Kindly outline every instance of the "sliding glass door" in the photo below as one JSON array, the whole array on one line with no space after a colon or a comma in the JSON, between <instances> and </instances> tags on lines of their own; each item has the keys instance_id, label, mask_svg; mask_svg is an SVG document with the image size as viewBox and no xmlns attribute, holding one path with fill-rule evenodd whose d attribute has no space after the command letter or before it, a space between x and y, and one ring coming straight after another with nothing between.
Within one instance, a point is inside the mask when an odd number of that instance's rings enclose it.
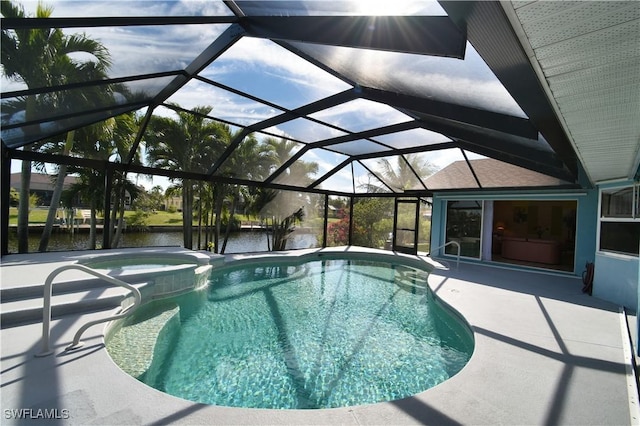
<instances>
[{"instance_id":1,"label":"sliding glass door","mask_svg":"<svg viewBox=\"0 0 640 426\"><path fill-rule=\"evenodd\" d=\"M460 255L464 257L480 258L481 248L482 214L482 201L467 200L457 201L447 201L446 228L446 242L456 241L460 246ZM457 254L457 249L454 244L446 246L445 251L446 254Z\"/></svg>"}]
</instances>

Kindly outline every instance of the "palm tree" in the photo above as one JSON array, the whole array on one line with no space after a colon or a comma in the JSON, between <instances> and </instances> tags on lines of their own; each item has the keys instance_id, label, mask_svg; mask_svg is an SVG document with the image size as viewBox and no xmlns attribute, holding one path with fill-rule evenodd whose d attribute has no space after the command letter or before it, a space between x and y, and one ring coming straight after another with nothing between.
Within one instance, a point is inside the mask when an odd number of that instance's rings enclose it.
<instances>
[{"instance_id":1,"label":"palm tree","mask_svg":"<svg viewBox=\"0 0 640 426\"><path fill-rule=\"evenodd\" d=\"M193 113L181 111L177 111L178 119L154 116L149 124L146 137L148 159L153 166L176 170L204 173L214 162L215 154L219 153L227 143L220 124L206 117L211 111L213 107L205 106L199 106L193 109ZM193 245L193 216L194 182L188 179L182 179L184 247L191 249Z\"/></svg>"},{"instance_id":2,"label":"palm tree","mask_svg":"<svg viewBox=\"0 0 640 426\"><path fill-rule=\"evenodd\" d=\"M114 186L114 197L112 214L110 223L109 238L111 247L118 247L124 225L125 195L128 191L132 202L137 196L139 191L136 185L127 179L126 173L119 173ZM131 112L116 117L112 137L114 153L118 162L122 162L131 150L135 141L136 129L140 123L136 120L135 113ZM133 163L140 163L139 150L134 154Z\"/></svg>"},{"instance_id":3,"label":"palm tree","mask_svg":"<svg viewBox=\"0 0 640 426\"><path fill-rule=\"evenodd\" d=\"M265 178L273 162L273 156L271 150L264 148L253 134L249 134L241 143L225 163L220 175L231 177L245 178L252 180L261 180ZM224 253L226 248L237 205L242 197L245 200L249 200L251 195L247 187L238 185L231 185L229 219L226 229L220 253ZM231 134L229 140L233 140L238 134ZM216 211L216 215L222 212Z\"/></svg>"},{"instance_id":4,"label":"palm tree","mask_svg":"<svg viewBox=\"0 0 640 426\"><path fill-rule=\"evenodd\" d=\"M89 241L87 249L96 249L96 233L97 211L103 210L104 188L104 171L93 169L87 169L79 173L79 178L77 182L71 185L71 187L63 192L62 197L63 203L68 208L72 208L71 200L75 199L79 195L84 199L88 199L89 201L91 212Z\"/></svg>"},{"instance_id":5,"label":"palm tree","mask_svg":"<svg viewBox=\"0 0 640 426\"><path fill-rule=\"evenodd\" d=\"M255 203L252 207L253 211L266 219L271 218L273 231L271 246L271 250L284 250L289 237L295 228L295 224L301 222L305 216L303 205L308 205L309 199L301 197L299 193L288 191L272 190L260 188L255 197ZM284 164L293 154L296 143L283 139L268 138L263 142L268 154L264 156L272 164L264 170L272 171ZM287 169L279 182L303 186L312 182L312 176L316 174L319 167L317 163L298 160Z\"/></svg>"},{"instance_id":6,"label":"palm tree","mask_svg":"<svg viewBox=\"0 0 640 426\"><path fill-rule=\"evenodd\" d=\"M371 176L377 181L380 177L389 188L395 191L401 192L412 187L418 178L423 179L433 174L436 170L435 166L419 154L407 154L396 156L397 162L395 165L387 158L382 158L377 161L380 171L380 176ZM369 182L361 185L366 188L368 192L379 192L384 190L381 187Z\"/></svg>"},{"instance_id":7,"label":"palm tree","mask_svg":"<svg viewBox=\"0 0 640 426\"><path fill-rule=\"evenodd\" d=\"M116 125L116 118L111 118L104 121L75 130L75 150L81 157L107 161L113 154L114 150L112 141L114 129ZM89 249L95 249L97 233L97 211L104 211L104 183L106 170L93 169L69 166L69 171L80 176L80 184L75 187L73 192L81 194L82 198L89 201L91 211ZM103 232L109 231L103 228Z\"/></svg>"},{"instance_id":8,"label":"palm tree","mask_svg":"<svg viewBox=\"0 0 640 426\"><path fill-rule=\"evenodd\" d=\"M54 86L71 82L86 81L89 75L92 80L103 73L110 64L108 51L101 44L82 35L66 36L60 28L38 28L36 29L2 29L1 48L3 72L7 78L24 83L30 89L49 86ZM55 93L43 97L29 96L25 98L25 121L29 121L36 117L36 111L46 103L48 108L62 108L63 99L57 99ZM19 204L18 223L18 252L28 252L28 228L29 212L27 203L23 202ZM4 18L22 18L26 17L23 7L8 1L1 1L0 10ZM23 161L21 179L21 200L27 200L30 192L31 161ZM77 63L68 55L75 52L89 52L97 61L89 63ZM47 18L51 16L53 9L39 2L36 12L36 18ZM50 221L52 225L55 209L52 214Z\"/></svg>"}]
</instances>

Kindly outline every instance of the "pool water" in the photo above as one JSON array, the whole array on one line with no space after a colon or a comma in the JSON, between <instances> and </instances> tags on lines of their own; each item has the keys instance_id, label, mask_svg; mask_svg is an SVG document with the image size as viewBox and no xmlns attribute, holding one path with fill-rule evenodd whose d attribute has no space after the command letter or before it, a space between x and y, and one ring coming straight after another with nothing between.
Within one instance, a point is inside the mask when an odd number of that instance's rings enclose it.
<instances>
[{"instance_id":1,"label":"pool water","mask_svg":"<svg viewBox=\"0 0 640 426\"><path fill-rule=\"evenodd\" d=\"M204 303L194 303L195 298L180 304L181 331L169 342L157 342L164 347L170 347L153 377L147 377L147 384L172 395L200 403L239 407L298 409L340 407L394 400L410 396L435 386L453 376L467 364L473 350L473 340L469 327L436 300L426 286L427 272L402 265L358 260L320 260L288 266L253 266L213 273ZM145 381L144 373L138 379Z\"/></svg>"}]
</instances>

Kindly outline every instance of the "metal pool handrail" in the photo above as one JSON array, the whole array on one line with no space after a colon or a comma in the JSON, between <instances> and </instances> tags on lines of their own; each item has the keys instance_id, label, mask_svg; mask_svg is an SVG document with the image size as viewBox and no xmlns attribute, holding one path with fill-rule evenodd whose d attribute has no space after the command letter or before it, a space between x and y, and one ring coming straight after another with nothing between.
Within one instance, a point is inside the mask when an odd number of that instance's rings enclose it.
<instances>
[{"instance_id":1,"label":"metal pool handrail","mask_svg":"<svg viewBox=\"0 0 640 426\"><path fill-rule=\"evenodd\" d=\"M89 321L79 328L74 337L72 344L68 346L65 350L73 350L82 346L80 339L83 333L90 327L97 324L126 317L134 311L141 303L141 295L139 290L135 287L127 283L82 265L74 264L59 267L50 274L45 281L44 290L43 323L42 346L42 351L34 356L41 357L47 356L53 353L49 346L50 340L51 304L53 280L57 275L66 270L77 269L102 279L112 284L126 288L132 291L134 298L133 304L125 308L121 313L105 318L97 320Z\"/></svg>"},{"instance_id":2,"label":"metal pool handrail","mask_svg":"<svg viewBox=\"0 0 640 426\"><path fill-rule=\"evenodd\" d=\"M461 251L460 244L456 241L450 241L438 247L437 247L433 250L431 250L429 255L431 256L431 252L439 250L449 245L455 245L457 249L456 264L456 268L457 270L459 266L460 254L460 249Z\"/></svg>"}]
</instances>

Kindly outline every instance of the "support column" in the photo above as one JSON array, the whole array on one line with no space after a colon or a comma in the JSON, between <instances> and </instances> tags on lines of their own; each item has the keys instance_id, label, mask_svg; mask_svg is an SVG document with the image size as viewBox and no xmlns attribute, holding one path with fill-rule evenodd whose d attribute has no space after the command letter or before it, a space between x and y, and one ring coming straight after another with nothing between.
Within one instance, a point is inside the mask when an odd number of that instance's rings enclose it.
<instances>
[{"instance_id":1,"label":"support column","mask_svg":"<svg viewBox=\"0 0 640 426\"><path fill-rule=\"evenodd\" d=\"M329 200L329 195L325 193L324 200L324 214L323 229L322 248L326 248L327 246L327 234L328 222Z\"/></svg>"},{"instance_id":2,"label":"support column","mask_svg":"<svg viewBox=\"0 0 640 426\"><path fill-rule=\"evenodd\" d=\"M9 151L4 144L1 144L1 161L0 192L0 205L2 210L1 214L0 231L1 238L0 245L1 254L4 255L9 253L8 247L9 233L9 225L10 191L11 185L10 181L11 177L11 159L9 155Z\"/></svg>"},{"instance_id":3,"label":"support column","mask_svg":"<svg viewBox=\"0 0 640 426\"><path fill-rule=\"evenodd\" d=\"M114 170L107 164L105 167L104 200L104 208L103 231L103 240L102 249L111 249L110 221L111 199L113 176Z\"/></svg>"},{"instance_id":4,"label":"support column","mask_svg":"<svg viewBox=\"0 0 640 426\"><path fill-rule=\"evenodd\" d=\"M354 198L352 195L349 200L350 200L349 209L349 228L348 245L352 245L353 222L353 214Z\"/></svg>"}]
</instances>

